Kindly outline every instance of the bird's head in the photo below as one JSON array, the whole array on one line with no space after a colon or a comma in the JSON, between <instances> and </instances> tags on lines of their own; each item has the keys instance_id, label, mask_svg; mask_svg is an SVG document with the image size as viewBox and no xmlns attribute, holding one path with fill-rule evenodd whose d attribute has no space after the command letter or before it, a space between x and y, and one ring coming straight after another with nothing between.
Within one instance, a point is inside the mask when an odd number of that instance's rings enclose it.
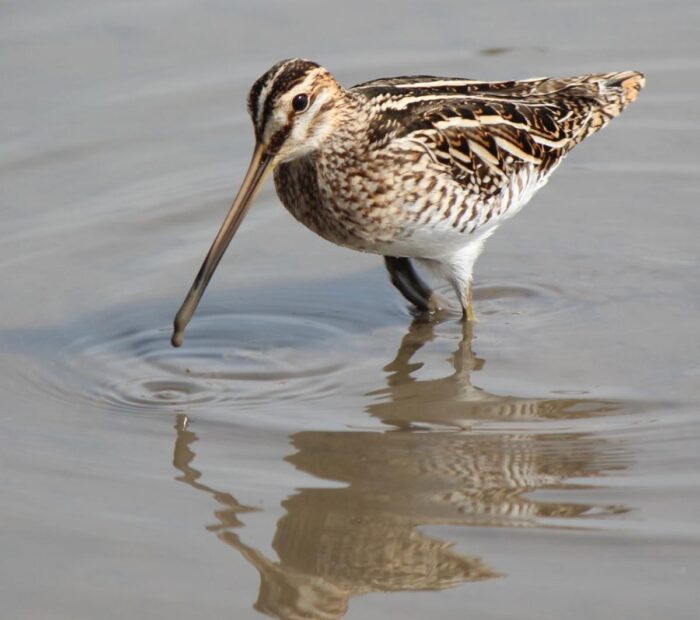
<instances>
[{"instance_id":1,"label":"bird's head","mask_svg":"<svg viewBox=\"0 0 700 620\"><path fill-rule=\"evenodd\" d=\"M340 120L335 108L342 95L342 88L328 71L314 62L302 59L284 60L273 66L254 83L248 95L248 108L254 127L257 144L262 147L273 165L302 156L318 148L335 130Z\"/></svg>"},{"instance_id":2,"label":"bird's head","mask_svg":"<svg viewBox=\"0 0 700 620\"><path fill-rule=\"evenodd\" d=\"M248 108L254 127L256 143L251 162L240 189L201 267L189 292L175 318L172 345L179 346L184 338L184 330L195 310L219 262L248 210L255 195L268 173L281 163L307 154L318 148L330 136L342 121L339 117L337 105L343 94L343 89L328 71L311 61L300 59L290 59L276 64L255 82L248 95Z\"/></svg>"}]
</instances>

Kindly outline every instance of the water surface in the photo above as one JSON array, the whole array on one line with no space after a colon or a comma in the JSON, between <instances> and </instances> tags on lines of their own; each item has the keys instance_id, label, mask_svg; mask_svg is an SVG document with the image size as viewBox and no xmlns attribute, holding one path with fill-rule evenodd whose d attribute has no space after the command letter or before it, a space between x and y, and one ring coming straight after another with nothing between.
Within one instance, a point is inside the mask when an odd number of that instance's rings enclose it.
<instances>
[{"instance_id":1,"label":"water surface","mask_svg":"<svg viewBox=\"0 0 700 620\"><path fill-rule=\"evenodd\" d=\"M0 10L1 129L0 152L0 276L3 288L0 328L0 512L2 617L15 618L499 618L697 618L700 611L700 412L699 170L700 11L693 1L593 3L578 7L547 3L355 3L127 2L6 2ZM448 312L435 325L415 321L374 258L333 247L299 226L280 206L270 185L262 192L213 281L180 349L169 347L170 323L240 182L253 143L243 100L251 82L277 59L300 55L320 61L346 85L385 75L428 73L499 79L626 69L644 70L649 85L625 114L573 153L524 212L497 232L477 266L476 309L481 321L471 331Z\"/></svg>"}]
</instances>

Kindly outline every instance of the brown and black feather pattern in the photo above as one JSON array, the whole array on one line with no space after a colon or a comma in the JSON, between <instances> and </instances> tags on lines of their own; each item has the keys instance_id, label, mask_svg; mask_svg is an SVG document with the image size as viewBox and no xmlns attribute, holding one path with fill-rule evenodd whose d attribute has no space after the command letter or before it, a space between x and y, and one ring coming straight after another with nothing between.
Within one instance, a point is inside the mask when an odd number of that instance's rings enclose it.
<instances>
[{"instance_id":1,"label":"brown and black feather pattern","mask_svg":"<svg viewBox=\"0 0 700 620\"><path fill-rule=\"evenodd\" d=\"M267 121L267 112L283 99L288 84L308 84L310 101L324 95L325 103L309 127L332 127L316 139L316 147L297 157L285 157L275 169L275 185L280 199L293 216L319 235L342 246L387 256L421 260L447 279L457 291L464 309L470 304L473 265L487 239L501 222L518 212L543 185L564 157L579 143L605 125L635 99L645 82L642 74L632 71L590 74L568 78L544 78L491 82L421 75L379 79L344 89L326 69L308 61L296 59L274 66L251 90L250 106L258 137Z\"/></svg>"},{"instance_id":2,"label":"brown and black feather pattern","mask_svg":"<svg viewBox=\"0 0 700 620\"><path fill-rule=\"evenodd\" d=\"M526 164L533 164L544 176L578 143L603 127L635 99L643 84L642 74L632 71L589 75L564 79L538 78L521 81L486 82L463 79L426 76L411 76L373 80L349 89L366 97L373 111L368 129L371 142L379 147L399 138L411 137L423 142L440 162L451 167L455 178L466 184L493 174L497 177L510 177Z\"/></svg>"}]
</instances>

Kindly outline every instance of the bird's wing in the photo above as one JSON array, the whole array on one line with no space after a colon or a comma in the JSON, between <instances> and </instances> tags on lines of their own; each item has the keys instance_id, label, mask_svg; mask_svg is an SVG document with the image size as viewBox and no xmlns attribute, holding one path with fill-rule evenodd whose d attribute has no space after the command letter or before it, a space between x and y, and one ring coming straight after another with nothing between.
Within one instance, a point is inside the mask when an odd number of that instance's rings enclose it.
<instances>
[{"instance_id":1,"label":"bird's wing","mask_svg":"<svg viewBox=\"0 0 700 620\"><path fill-rule=\"evenodd\" d=\"M544 176L579 142L601 128L635 99L644 82L642 74L634 72L619 72L560 79L536 78L521 81L493 82L426 76L413 76L375 80L355 86L350 90L367 97L372 111L370 122L370 140L381 147L396 139L409 139L421 142L435 159L451 168L454 178L464 183L472 182L475 172L482 176L492 173L504 177L511 177L528 164Z\"/></svg>"}]
</instances>

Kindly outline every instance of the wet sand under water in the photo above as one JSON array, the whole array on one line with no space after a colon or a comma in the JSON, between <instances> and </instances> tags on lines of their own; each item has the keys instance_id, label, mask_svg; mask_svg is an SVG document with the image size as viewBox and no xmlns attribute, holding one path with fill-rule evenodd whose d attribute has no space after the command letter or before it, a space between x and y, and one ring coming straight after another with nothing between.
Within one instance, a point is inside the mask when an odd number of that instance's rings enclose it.
<instances>
[{"instance_id":1,"label":"wet sand under water","mask_svg":"<svg viewBox=\"0 0 700 620\"><path fill-rule=\"evenodd\" d=\"M3 74L0 167L2 319L0 323L0 616L8 618L499 618L697 618L700 613L700 289L697 233L700 229L699 11L693 2L589 4L584 8L450 3L431 13L422 3L404 3L402 29L392 30L395 10L363 2L354 7L209 2L83 3L64 0L38 6L12 1L0 9L0 65ZM531 205L494 235L477 267L476 309L481 321L468 331L449 312L436 324L417 323L389 284L379 259L332 247L293 222L267 185L220 267L180 350L169 347L170 322L218 226L247 162L252 138L243 100L251 82L274 61L294 54L317 58L348 84L384 75L425 72L499 79L619 69L645 70L649 85L626 114L571 155Z\"/></svg>"}]
</instances>

